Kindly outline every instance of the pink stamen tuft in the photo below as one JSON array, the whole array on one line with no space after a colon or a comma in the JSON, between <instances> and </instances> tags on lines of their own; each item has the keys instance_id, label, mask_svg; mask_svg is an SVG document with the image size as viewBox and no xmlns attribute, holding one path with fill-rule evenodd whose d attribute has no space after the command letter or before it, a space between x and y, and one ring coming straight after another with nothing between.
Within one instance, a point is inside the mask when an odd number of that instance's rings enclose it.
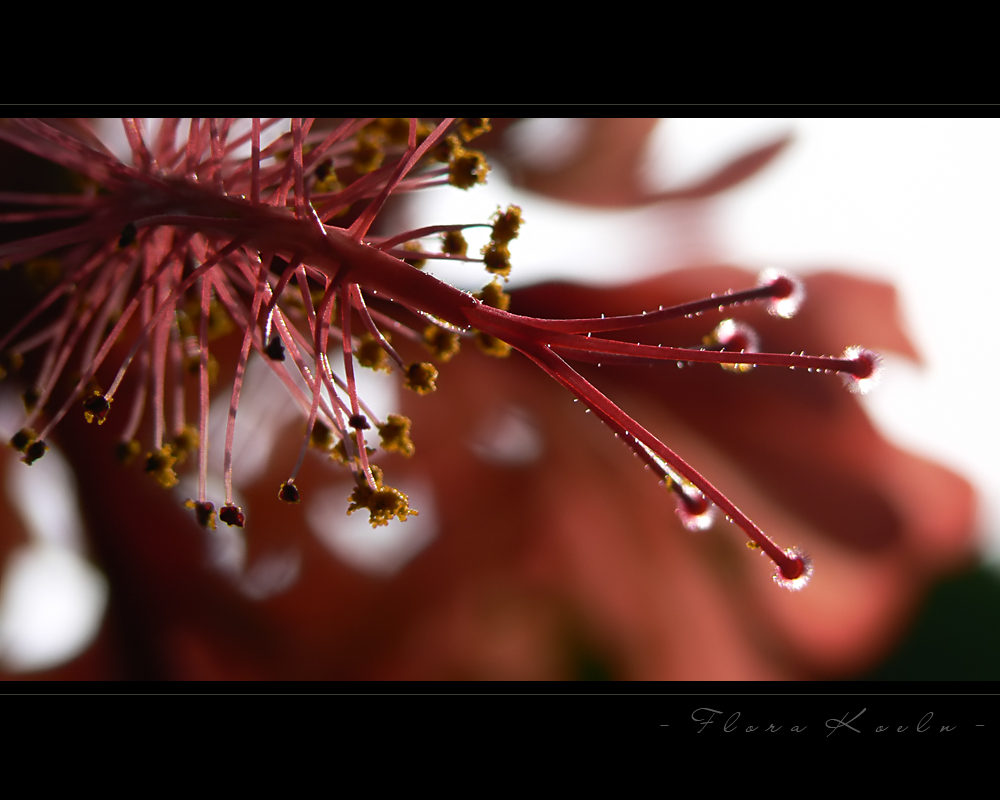
<instances>
[{"instance_id":1,"label":"pink stamen tuft","mask_svg":"<svg viewBox=\"0 0 1000 800\"><path fill-rule=\"evenodd\" d=\"M0 224L73 217L61 230L0 242L0 263L28 264L51 253L63 275L43 299L0 337L0 377L23 363L23 354L44 346L40 369L27 393L23 430L11 441L28 465L45 454L45 439L70 409L82 406L85 419L103 424L126 373L135 393L119 436L123 462L146 449L146 470L166 489L178 483L174 467L198 450L198 499L190 502L203 526L215 527L216 507L208 498L209 388L218 367L209 354L209 342L234 327L243 334L232 388L224 452L225 498L217 519L241 528L247 517L233 502L233 442L245 368L253 353L263 357L307 417L298 459L278 493L282 502L300 502L296 478L309 449L327 452L351 469L356 485L347 513L366 507L375 526L414 515L404 494L386 485L364 432L378 430L385 448L413 454L406 417L382 423L359 396L355 368L403 372L406 386L421 395L434 391L439 370L429 362L405 362L389 336L426 346L443 340L431 352L442 361L467 337L492 357L519 351L580 400L675 493L680 521L689 531L706 531L721 512L779 567L775 580L788 589L802 589L813 570L806 556L773 543L721 490L587 380L568 362L652 366L711 364L737 373L765 367L841 373L853 392L870 390L880 371L880 357L860 347L849 348L843 358L760 352L757 334L743 322L725 319L695 347L643 344L631 331L757 302L784 319L795 315L805 295L801 281L774 269L765 270L755 286L623 316L550 320L509 313L510 298L494 279L477 295L461 291L416 268L412 244L421 258L476 261L456 239L440 253L424 253L417 240L481 225L492 230L483 261L491 279L510 270L508 245L522 221L515 205L487 223L438 225L381 236L367 235L393 194L449 183L465 190L482 181L488 167L482 154L465 147L475 126L453 120L345 120L329 132L313 130L314 119L292 120L290 131L263 145L260 135L279 121L253 119L249 132L230 141L234 120L190 120L186 141L175 142L180 120L168 120L150 143L141 120L124 120L133 163L121 164L107 152L44 121L2 119L0 139L54 162L96 184L82 194L48 195L3 192L2 202L25 207L0 217ZM129 347L107 392L98 387L98 371L112 373L120 339ZM148 405L151 431L147 448L140 448L141 422ZM74 388L56 404L61 377L73 374ZM196 427L184 407L197 396ZM250 141L250 159L238 157L235 149ZM330 360L339 352L344 364L339 375ZM48 420L36 436L32 425L44 414Z\"/></svg>"}]
</instances>

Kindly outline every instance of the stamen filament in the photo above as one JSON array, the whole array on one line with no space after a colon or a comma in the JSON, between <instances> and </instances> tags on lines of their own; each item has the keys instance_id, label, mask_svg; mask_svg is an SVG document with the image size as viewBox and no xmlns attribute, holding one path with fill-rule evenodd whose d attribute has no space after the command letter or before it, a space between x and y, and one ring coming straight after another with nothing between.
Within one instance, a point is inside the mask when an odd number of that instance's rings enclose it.
<instances>
[{"instance_id":1,"label":"stamen filament","mask_svg":"<svg viewBox=\"0 0 1000 800\"><path fill-rule=\"evenodd\" d=\"M642 457L645 446L704 494L776 563L785 577L791 579L799 577L803 568L800 562L785 553L737 507L696 470L612 402L550 349L528 341L517 344L511 343L589 406L598 417L613 429L625 433L624 441ZM633 438L639 446L632 444Z\"/></svg>"},{"instance_id":2,"label":"stamen filament","mask_svg":"<svg viewBox=\"0 0 1000 800\"><path fill-rule=\"evenodd\" d=\"M698 314L712 310L721 310L727 307L783 296L788 288L781 286L769 285L745 290L728 292L720 295L639 314L612 317L554 320L520 317L521 321L535 328L568 334L595 333L638 328Z\"/></svg>"},{"instance_id":3,"label":"stamen filament","mask_svg":"<svg viewBox=\"0 0 1000 800\"><path fill-rule=\"evenodd\" d=\"M388 251L395 247L396 245L441 233L465 230L471 228L481 227L488 228L493 227L488 223L472 223L470 224L435 225L407 231L389 238L369 240L369 243L381 250ZM481 261L481 257L468 260ZM407 253L412 257L413 253Z\"/></svg>"},{"instance_id":4,"label":"stamen filament","mask_svg":"<svg viewBox=\"0 0 1000 800\"><path fill-rule=\"evenodd\" d=\"M563 333L551 332L543 339L546 344L565 357L591 361L590 353L618 357L614 363L631 363L653 361L697 362L719 364L747 364L763 366L778 366L855 374L863 377L871 368L861 360L831 357L788 354L729 352L706 349L695 349L648 345ZM481 304L465 312L474 326L508 342L510 335L523 330L523 318Z\"/></svg>"},{"instance_id":5,"label":"stamen filament","mask_svg":"<svg viewBox=\"0 0 1000 800\"><path fill-rule=\"evenodd\" d=\"M348 235L360 241L364 237L372 223L391 193L399 184L406 175L418 162L429 149L435 145L455 120L447 117L435 129L420 146L413 150L409 150L407 155L400 160L391 179L385 183L374 202L370 204L352 225L348 231Z\"/></svg>"},{"instance_id":6,"label":"stamen filament","mask_svg":"<svg viewBox=\"0 0 1000 800\"><path fill-rule=\"evenodd\" d=\"M258 281L253 298L250 317L247 321L233 385L233 390L228 413L224 457L225 504L230 505L233 501L232 474L232 460L236 417L248 356L257 326L257 322L266 287L268 269L263 258L259 266Z\"/></svg>"},{"instance_id":7,"label":"stamen filament","mask_svg":"<svg viewBox=\"0 0 1000 800\"><path fill-rule=\"evenodd\" d=\"M209 438L208 434L209 412L209 361L208 332L212 284L210 272L201 277L201 314L199 332L200 363L199 368L199 408L200 412L199 429L199 460L198 503L206 502Z\"/></svg>"},{"instance_id":8,"label":"stamen filament","mask_svg":"<svg viewBox=\"0 0 1000 800\"><path fill-rule=\"evenodd\" d=\"M358 284L350 284L350 299L354 308L359 314L365 327L371 336L377 341L379 345L393 360L402 371L406 371L406 364L377 327L369 313L359 288Z\"/></svg>"},{"instance_id":9,"label":"stamen filament","mask_svg":"<svg viewBox=\"0 0 1000 800\"><path fill-rule=\"evenodd\" d=\"M353 351L351 345L350 321L352 305L350 301L352 284L342 284L340 288L341 312L341 326L343 337L343 355L352 415L357 416L360 412L353 365ZM356 428L358 455L363 472L370 489L374 492L377 488L368 460L363 430ZM349 446L351 436L345 436L345 449Z\"/></svg>"}]
</instances>

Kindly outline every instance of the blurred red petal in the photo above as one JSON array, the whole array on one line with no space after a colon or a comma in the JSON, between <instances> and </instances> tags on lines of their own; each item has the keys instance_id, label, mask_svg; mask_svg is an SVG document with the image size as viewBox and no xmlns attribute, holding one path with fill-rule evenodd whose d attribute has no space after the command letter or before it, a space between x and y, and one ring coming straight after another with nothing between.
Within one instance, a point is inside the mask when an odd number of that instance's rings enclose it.
<instances>
[{"instance_id":1,"label":"blurred red petal","mask_svg":"<svg viewBox=\"0 0 1000 800\"><path fill-rule=\"evenodd\" d=\"M706 199L739 185L762 170L784 151L792 139L787 135L752 149L714 169L704 177L686 184L659 191L652 190L645 185L642 170L647 141L659 120L651 118L623 119L594 118L577 121L583 127L582 138L568 159L561 152L557 167L550 167L543 161L529 166L515 161L511 166L514 181L532 190L556 199L583 205L611 208L635 207L657 202L699 200Z\"/></svg>"},{"instance_id":2,"label":"blurred red petal","mask_svg":"<svg viewBox=\"0 0 1000 800\"><path fill-rule=\"evenodd\" d=\"M702 179L684 186L648 195L645 202L691 200L704 199L723 192L744 182L765 168L788 147L792 140L791 136L786 135L741 155L718 168Z\"/></svg>"}]
</instances>

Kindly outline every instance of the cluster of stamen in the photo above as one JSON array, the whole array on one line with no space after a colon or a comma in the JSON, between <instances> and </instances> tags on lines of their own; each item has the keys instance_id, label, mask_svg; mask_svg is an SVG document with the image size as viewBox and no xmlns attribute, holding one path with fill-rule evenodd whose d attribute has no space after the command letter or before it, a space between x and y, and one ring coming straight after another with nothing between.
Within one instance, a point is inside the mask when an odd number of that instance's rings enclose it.
<instances>
[{"instance_id":1,"label":"cluster of stamen","mask_svg":"<svg viewBox=\"0 0 1000 800\"><path fill-rule=\"evenodd\" d=\"M483 181L489 168L484 156L466 145L489 128L487 120L345 120L330 131L313 130L313 120L292 120L291 129L264 148L260 135L278 120L255 120L243 136L232 135L232 120L194 120L178 145L178 120L165 121L151 142L140 119L124 121L134 165L127 166L55 127L36 121L0 122L0 137L78 173L91 188L82 195L1 194L0 201L38 207L37 220L72 213L71 227L0 245L0 258L28 265L57 252L57 275L46 273L47 293L0 341L0 379L19 370L30 351L45 348L43 364L25 394L25 426L9 441L29 465L45 453L48 433L79 402L87 422L103 425L126 374L134 389L116 450L123 465L140 455L140 423L152 418L143 468L166 489L178 484L176 469L189 454L198 453L198 497L187 502L202 526L215 527L216 508L207 498L209 393L219 369L209 344L230 329L244 332L232 386L224 456L225 497L217 519L243 528L247 517L233 502L233 436L249 352L256 351L286 385L307 421L297 461L277 494L286 503L300 502L296 478L310 447L351 469L355 482L346 513L366 509L373 527L416 515L404 494L386 484L366 438L377 431L383 451L414 455L409 419L392 413L383 421L358 396L355 367L398 373L405 387L421 395L437 389L439 369L428 361L404 362L387 331L426 348L435 360L446 363L470 337L486 355L504 357L515 348L566 388L644 460L676 497L679 519L692 531L710 527L716 506L777 564L776 582L799 589L812 573L808 559L796 550L781 550L711 483L574 370L567 361L630 363L710 363L738 373L766 365L840 373L855 390L868 389L879 371L877 355L853 347L841 358L760 353L756 334L744 323L724 319L696 348L652 346L606 337L611 334L756 301L783 318L793 314L802 300L801 283L786 274L766 272L756 287L631 316L550 320L513 315L501 282L510 275L510 247L522 223L519 207L498 210L489 223L431 226L383 238L368 233L391 194L447 184L466 189ZM477 294L464 293L419 270L426 259L479 262L492 278ZM72 354L80 356L74 386L37 434L32 426L43 417ZM488 226L491 240L471 258L463 230ZM96 374L118 352L121 363L106 392L95 387ZM197 383L197 414L191 423L185 406L188 382ZM46 309L62 307L54 322L43 322ZM248 143L251 157L239 158L234 151ZM436 236L438 252L419 243Z\"/></svg>"}]
</instances>

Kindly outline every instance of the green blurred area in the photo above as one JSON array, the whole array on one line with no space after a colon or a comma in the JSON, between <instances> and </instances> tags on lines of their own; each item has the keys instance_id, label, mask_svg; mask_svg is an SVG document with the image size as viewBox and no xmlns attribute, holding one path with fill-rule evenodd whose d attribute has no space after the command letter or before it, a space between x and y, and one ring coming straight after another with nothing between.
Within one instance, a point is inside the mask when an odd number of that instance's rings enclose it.
<instances>
[{"instance_id":1,"label":"green blurred area","mask_svg":"<svg viewBox=\"0 0 1000 800\"><path fill-rule=\"evenodd\" d=\"M924 606L912 628L893 655L874 671L859 677L859 680L910 681L1000 680L1000 573L995 566L981 565L945 580L935 586L925 601Z\"/></svg>"}]
</instances>

